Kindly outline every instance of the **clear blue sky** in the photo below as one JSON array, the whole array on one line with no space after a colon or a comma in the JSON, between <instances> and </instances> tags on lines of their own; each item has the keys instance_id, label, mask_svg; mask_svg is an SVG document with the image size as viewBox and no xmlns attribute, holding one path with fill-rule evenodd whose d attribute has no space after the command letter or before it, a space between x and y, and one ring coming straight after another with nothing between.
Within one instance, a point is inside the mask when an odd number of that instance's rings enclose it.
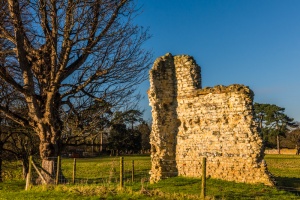
<instances>
[{"instance_id":1,"label":"clear blue sky","mask_svg":"<svg viewBox=\"0 0 300 200\"><path fill-rule=\"evenodd\" d=\"M141 14L136 20L140 25L150 28L151 39L145 44L145 48L152 49L154 55L153 60L169 52L174 55L185 54L193 56L201 67L203 87L219 85L242 84L249 86L255 93L255 102L275 104L286 109L285 113L296 120L300 121L300 38L300 0L140 0L138 5L143 5ZM145 97L140 107L146 109L145 118L151 119L151 111L146 93L149 87L149 82L147 81L140 86L141 92Z\"/></svg>"}]
</instances>

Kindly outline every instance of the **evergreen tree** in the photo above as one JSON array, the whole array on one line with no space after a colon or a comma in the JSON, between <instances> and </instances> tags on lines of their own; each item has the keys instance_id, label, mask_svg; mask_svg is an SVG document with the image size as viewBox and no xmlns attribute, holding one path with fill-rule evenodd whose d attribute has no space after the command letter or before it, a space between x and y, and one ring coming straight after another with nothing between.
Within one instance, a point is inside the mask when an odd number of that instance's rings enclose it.
<instances>
[{"instance_id":1,"label":"evergreen tree","mask_svg":"<svg viewBox=\"0 0 300 200\"><path fill-rule=\"evenodd\" d=\"M289 127L291 127L295 126L293 120L293 118L288 117L284 112L285 110L286 109L273 104L266 104L254 103L255 120L258 124L259 129L267 146L272 147L272 142L273 144L272 138L276 137L276 143L278 154L280 154L280 137L284 137Z\"/></svg>"}]
</instances>

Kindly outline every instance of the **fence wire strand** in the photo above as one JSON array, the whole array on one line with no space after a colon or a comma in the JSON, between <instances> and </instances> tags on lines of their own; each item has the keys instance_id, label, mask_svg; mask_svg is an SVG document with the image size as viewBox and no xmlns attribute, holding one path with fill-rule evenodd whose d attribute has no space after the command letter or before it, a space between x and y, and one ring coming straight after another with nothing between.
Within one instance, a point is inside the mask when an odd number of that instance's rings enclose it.
<instances>
[{"instance_id":1,"label":"fence wire strand","mask_svg":"<svg viewBox=\"0 0 300 200\"><path fill-rule=\"evenodd\" d=\"M119 157L109 158L76 158L75 184L93 184L112 185L116 185L120 183L120 162ZM130 158L128 160L125 156L124 163L124 169L123 180L125 185L131 185L137 183L141 183L143 188L148 187L150 179L151 163L149 159L142 160ZM181 172L175 171L169 165L175 160L164 160L165 166L161 166L166 169L170 169L170 171L166 170L162 173L162 179L166 179L177 176L192 177L199 180L199 190L200 192L200 187L202 172L202 160L186 160L175 163L181 167ZM61 158L58 184L72 184L74 169L74 159L68 158ZM36 184L41 178L39 173L44 174L42 167L41 160L37 158L33 158L33 161L38 169L37 171L33 166L30 178L31 184ZM278 185L277 189L295 193L300 195L300 188L293 187L289 187ZM54 172L57 168L57 157L55 158L48 158L54 161L51 167ZM55 173L50 176L56 182L57 177ZM237 162L228 163L225 164L235 166ZM234 197L234 193L229 195ZM175 183L178 180L174 179ZM248 197L247 197L247 199L253 199ZM209 165L209 160L207 164Z\"/></svg>"}]
</instances>

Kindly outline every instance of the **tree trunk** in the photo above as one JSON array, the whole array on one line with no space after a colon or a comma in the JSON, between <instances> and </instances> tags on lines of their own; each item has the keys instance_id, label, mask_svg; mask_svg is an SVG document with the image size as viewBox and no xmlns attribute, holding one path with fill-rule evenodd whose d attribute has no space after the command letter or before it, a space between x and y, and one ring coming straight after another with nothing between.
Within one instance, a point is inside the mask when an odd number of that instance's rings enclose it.
<instances>
[{"instance_id":1,"label":"tree trunk","mask_svg":"<svg viewBox=\"0 0 300 200\"><path fill-rule=\"evenodd\" d=\"M0 183L3 182L2 175L2 157L0 154Z\"/></svg>"},{"instance_id":2,"label":"tree trunk","mask_svg":"<svg viewBox=\"0 0 300 200\"><path fill-rule=\"evenodd\" d=\"M100 150L99 148L101 154L103 150L103 133L101 130L100 135Z\"/></svg>"},{"instance_id":3,"label":"tree trunk","mask_svg":"<svg viewBox=\"0 0 300 200\"><path fill-rule=\"evenodd\" d=\"M3 146L1 142L0 145L0 182L3 182L2 175L2 158Z\"/></svg>"},{"instance_id":4,"label":"tree trunk","mask_svg":"<svg viewBox=\"0 0 300 200\"><path fill-rule=\"evenodd\" d=\"M56 176L55 169L55 158L57 157L58 153L55 149L53 145L53 144L50 143L45 141L41 141L40 144L39 148L40 152L40 156L42 160L41 167L42 165L42 168L41 173L46 182L46 184L54 184L55 182L55 174ZM39 177L36 182L39 184L41 184L43 183L43 179L40 177Z\"/></svg>"},{"instance_id":5,"label":"tree trunk","mask_svg":"<svg viewBox=\"0 0 300 200\"><path fill-rule=\"evenodd\" d=\"M277 136L277 149L279 155L280 153L280 139L278 134Z\"/></svg>"},{"instance_id":6,"label":"tree trunk","mask_svg":"<svg viewBox=\"0 0 300 200\"><path fill-rule=\"evenodd\" d=\"M41 173L47 184L54 184L55 182L57 167L57 157L60 156L62 147L61 132L63 128L63 124L60 118L59 107L60 109L60 94L54 91L55 87L51 92L45 89L44 93L48 95L43 97L45 107L40 108L41 113L36 112L37 116L32 116L32 118L36 118L36 122L35 131L38 135L40 140L39 149L40 153L40 157L42 161L41 166L42 168ZM43 180L41 178L37 178L37 183L42 183ZM65 181L61 173L60 175L63 181Z\"/></svg>"},{"instance_id":7,"label":"tree trunk","mask_svg":"<svg viewBox=\"0 0 300 200\"><path fill-rule=\"evenodd\" d=\"M60 148L58 143L53 144L45 142L41 142L40 145L40 154L42 161L41 165L42 167L41 173L46 182L46 184L54 184L55 182L56 175L57 171L57 159L60 154ZM61 166L59 166L60 170L59 171L59 179L58 183L64 183L67 181L62 173ZM36 182L39 184L43 184L43 180L39 177Z\"/></svg>"},{"instance_id":8,"label":"tree trunk","mask_svg":"<svg viewBox=\"0 0 300 200\"><path fill-rule=\"evenodd\" d=\"M29 162L28 158L24 158L23 156L22 161L22 166L23 178L25 181L29 170Z\"/></svg>"},{"instance_id":9,"label":"tree trunk","mask_svg":"<svg viewBox=\"0 0 300 200\"><path fill-rule=\"evenodd\" d=\"M54 184L55 182L57 167L57 157L60 156L62 147L61 140L61 136L62 124L59 117L58 113L53 112L50 116L53 116L43 120L38 125L35 131L39 134L40 142L39 149L40 153L40 157L42 161L41 166L42 168L41 173L47 184ZM43 183L42 177L39 177L36 182L39 184ZM59 176L61 177L62 182L66 182L64 177L60 172Z\"/></svg>"},{"instance_id":10,"label":"tree trunk","mask_svg":"<svg viewBox=\"0 0 300 200\"><path fill-rule=\"evenodd\" d=\"M299 155L299 151L300 151L298 144L297 143L295 147L296 151L296 155Z\"/></svg>"}]
</instances>

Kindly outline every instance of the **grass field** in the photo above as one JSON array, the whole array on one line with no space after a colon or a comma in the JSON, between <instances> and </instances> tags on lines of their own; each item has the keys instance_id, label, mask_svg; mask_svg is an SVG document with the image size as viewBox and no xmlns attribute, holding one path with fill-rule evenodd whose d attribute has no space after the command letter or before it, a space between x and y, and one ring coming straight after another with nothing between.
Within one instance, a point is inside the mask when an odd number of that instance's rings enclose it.
<instances>
[{"instance_id":1,"label":"grass field","mask_svg":"<svg viewBox=\"0 0 300 200\"><path fill-rule=\"evenodd\" d=\"M273 174L277 183L278 188L283 189L290 191L299 191L299 195L300 193L300 156L294 155L266 155L265 158L267 162L269 171Z\"/></svg>"},{"instance_id":2,"label":"grass field","mask_svg":"<svg viewBox=\"0 0 300 200\"><path fill-rule=\"evenodd\" d=\"M76 159L76 183L110 183L119 182L120 162L120 157L104 157L102 158L86 158ZM126 156L124 160L124 176L125 182L130 182L132 175L132 161L134 161L135 178L137 179L136 181L149 176L149 172L151 164L149 156ZM64 176L69 180L73 179L72 178L73 168L73 164L74 160L67 158L62 159L62 168ZM88 168L88 173L86 172Z\"/></svg>"},{"instance_id":3,"label":"grass field","mask_svg":"<svg viewBox=\"0 0 300 200\"><path fill-rule=\"evenodd\" d=\"M15 163L10 166L6 164L5 172L7 180L3 183L0 183L0 199L103 199L199 199L200 195L201 179L177 177L161 181L156 184L150 184L147 181L148 174L150 167L150 160L149 156L135 156L133 157L125 157L124 161L125 177L125 188L121 190L118 186L119 158L114 157L110 157L86 159L77 159L76 176L76 185L64 184L57 186L35 186L29 191L24 191L25 181L19 179L21 176L19 163ZM300 156L288 155L267 155L265 158L267 162L269 170L274 176L277 182L278 188L265 186L261 184L253 185L223 181L212 179L207 179L207 199L300 199L300 196L294 191L300 191ZM62 159L62 166L63 172L66 178L71 179L72 175L73 159ZM132 160L134 160L136 179L134 183L131 182L131 178Z\"/></svg>"}]
</instances>

